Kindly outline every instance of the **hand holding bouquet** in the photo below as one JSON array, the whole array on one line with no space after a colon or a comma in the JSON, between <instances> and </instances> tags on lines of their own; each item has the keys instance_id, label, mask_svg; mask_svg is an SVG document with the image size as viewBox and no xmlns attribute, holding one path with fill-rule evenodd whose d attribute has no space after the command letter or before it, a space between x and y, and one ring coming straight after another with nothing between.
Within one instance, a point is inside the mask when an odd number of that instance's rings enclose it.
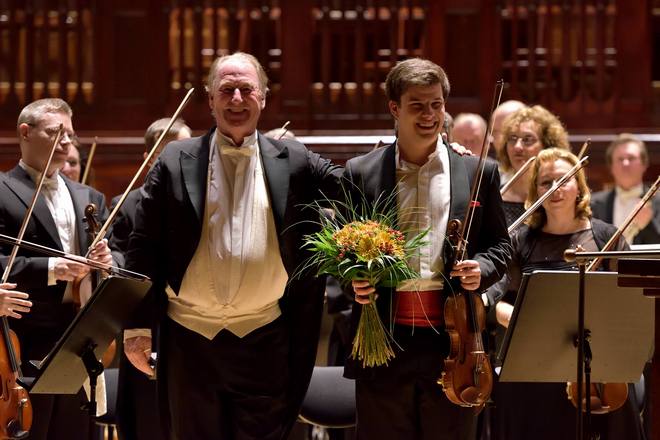
<instances>
[{"instance_id":1,"label":"hand holding bouquet","mask_svg":"<svg viewBox=\"0 0 660 440\"><path fill-rule=\"evenodd\" d=\"M394 287L403 280L417 277L419 275L407 265L407 258L422 245L426 231L407 241L403 233L396 228L396 209L383 209L393 204L377 201L370 210L365 201L359 210L354 207L348 197L348 203L328 201L334 212L334 217L323 215L321 221L322 229L318 232L305 236L304 248L313 252L305 267L316 267L318 275L327 274L335 277L343 284L347 284L356 279L368 281L374 287ZM385 365L395 356L391 344L391 338L379 317L375 302L375 294L369 294L369 304L364 304L353 345L351 356L360 361L364 368ZM316 205L316 209L322 212L322 208Z\"/></svg>"}]
</instances>

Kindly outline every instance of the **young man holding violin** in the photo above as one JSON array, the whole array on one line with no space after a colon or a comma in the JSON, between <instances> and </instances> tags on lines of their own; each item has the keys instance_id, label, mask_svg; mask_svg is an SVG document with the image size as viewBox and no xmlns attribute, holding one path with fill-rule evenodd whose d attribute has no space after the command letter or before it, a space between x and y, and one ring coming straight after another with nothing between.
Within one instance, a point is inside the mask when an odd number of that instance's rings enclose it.
<instances>
[{"instance_id":1,"label":"young man holding violin","mask_svg":"<svg viewBox=\"0 0 660 440\"><path fill-rule=\"evenodd\" d=\"M486 163L475 215L467 242L467 259L451 264L445 247L448 220L463 219L469 203L471 185L479 160L474 157L461 157L449 147L440 135L444 119L445 102L449 93L449 82L442 68L428 60L410 59L397 64L387 76L386 89L390 111L398 125L397 142L348 161L344 176L356 185L371 203L383 195L395 194L400 224L407 235L414 235L428 228L427 243L409 263L420 273L420 279L402 282L396 289L377 289L377 307L386 328L393 328L393 336L401 350L395 347L396 357L386 366L368 368L349 358L344 375L356 379L357 439L475 439L476 426L475 409L460 407L450 402L436 382L443 370L443 360L448 355L450 344L442 318L426 318L441 315L450 288L444 278L453 277L456 287L474 293L475 299L492 306L496 299L479 295L488 287L501 278L510 259L511 247L502 210L497 167L490 161ZM375 289L366 282L357 280L353 282L356 303L365 304ZM361 307L354 307L352 331L354 335L360 316Z\"/></svg>"}]
</instances>

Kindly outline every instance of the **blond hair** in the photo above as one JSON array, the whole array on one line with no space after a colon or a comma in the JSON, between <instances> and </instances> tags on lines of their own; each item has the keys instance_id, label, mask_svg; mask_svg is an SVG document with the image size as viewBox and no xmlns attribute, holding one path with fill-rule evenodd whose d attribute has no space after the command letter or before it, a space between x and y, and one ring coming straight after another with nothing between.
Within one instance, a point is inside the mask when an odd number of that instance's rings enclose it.
<instances>
[{"instance_id":1,"label":"blond hair","mask_svg":"<svg viewBox=\"0 0 660 440\"><path fill-rule=\"evenodd\" d=\"M503 148L498 150L498 159L504 171L512 171L513 169L507 150L505 147L507 140L513 131L518 129L521 124L528 121L532 121L538 125L538 137L543 149L554 148L558 148L570 150L570 145L568 139L568 134L557 117L545 108L539 105L534 105L536 106L523 108L511 114L504 120L502 130L502 139L504 143Z\"/></svg>"},{"instance_id":2,"label":"blond hair","mask_svg":"<svg viewBox=\"0 0 660 440\"><path fill-rule=\"evenodd\" d=\"M559 148L551 148L540 151L532 168L532 175L529 182L528 195L524 205L526 209L532 206L538 199L538 192L537 183L540 167L544 164L558 160L562 160L573 166L579 162L578 158L568 150ZM576 200L575 218L587 219L591 218L592 214L590 203L590 192L583 167L575 175L578 187L578 196ZM542 227L547 221L547 215L542 205L527 219L526 223L533 229Z\"/></svg>"}]
</instances>

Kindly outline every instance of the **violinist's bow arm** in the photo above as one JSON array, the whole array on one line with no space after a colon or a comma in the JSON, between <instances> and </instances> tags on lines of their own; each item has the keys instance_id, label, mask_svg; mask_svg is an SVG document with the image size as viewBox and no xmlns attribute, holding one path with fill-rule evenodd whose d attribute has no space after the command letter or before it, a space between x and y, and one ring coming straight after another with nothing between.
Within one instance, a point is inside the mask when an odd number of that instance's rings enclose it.
<instances>
[{"instance_id":1,"label":"violinist's bow arm","mask_svg":"<svg viewBox=\"0 0 660 440\"><path fill-rule=\"evenodd\" d=\"M27 241L23 240L19 240L10 236L0 234L0 242L25 248L33 251L42 253L48 256L64 258L68 260L73 261L87 265L91 267L105 271L111 275L115 275L136 280L145 281L150 280L147 276L142 274L118 267L105 264L92 260L82 256L66 253L62 251Z\"/></svg>"}]
</instances>

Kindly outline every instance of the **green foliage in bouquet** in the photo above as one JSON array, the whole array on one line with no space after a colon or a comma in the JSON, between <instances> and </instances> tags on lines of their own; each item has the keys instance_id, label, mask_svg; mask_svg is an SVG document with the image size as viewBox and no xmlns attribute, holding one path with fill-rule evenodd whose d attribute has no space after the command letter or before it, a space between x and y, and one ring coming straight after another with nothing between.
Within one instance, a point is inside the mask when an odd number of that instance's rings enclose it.
<instances>
[{"instance_id":1,"label":"green foliage in bouquet","mask_svg":"<svg viewBox=\"0 0 660 440\"><path fill-rule=\"evenodd\" d=\"M313 254L306 262L302 270L316 268L318 275L326 274L333 276L345 285L355 279L368 281L373 286L394 288L404 279L418 278L418 273L408 266L407 260L425 243L424 239L429 230L421 233L406 241L404 234L398 229L396 202L396 193L377 199L374 203L370 203L362 196L358 207L354 204L350 193L344 190L345 202L326 199L311 206L318 211L321 218L321 231L305 236L304 248ZM364 305L354 341L351 356L361 362L364 367L386 365L394 356L391 343L391 339L380 318L375 304L376 298L372 293L369 304Z\"/></svg>"}]
</instances>

